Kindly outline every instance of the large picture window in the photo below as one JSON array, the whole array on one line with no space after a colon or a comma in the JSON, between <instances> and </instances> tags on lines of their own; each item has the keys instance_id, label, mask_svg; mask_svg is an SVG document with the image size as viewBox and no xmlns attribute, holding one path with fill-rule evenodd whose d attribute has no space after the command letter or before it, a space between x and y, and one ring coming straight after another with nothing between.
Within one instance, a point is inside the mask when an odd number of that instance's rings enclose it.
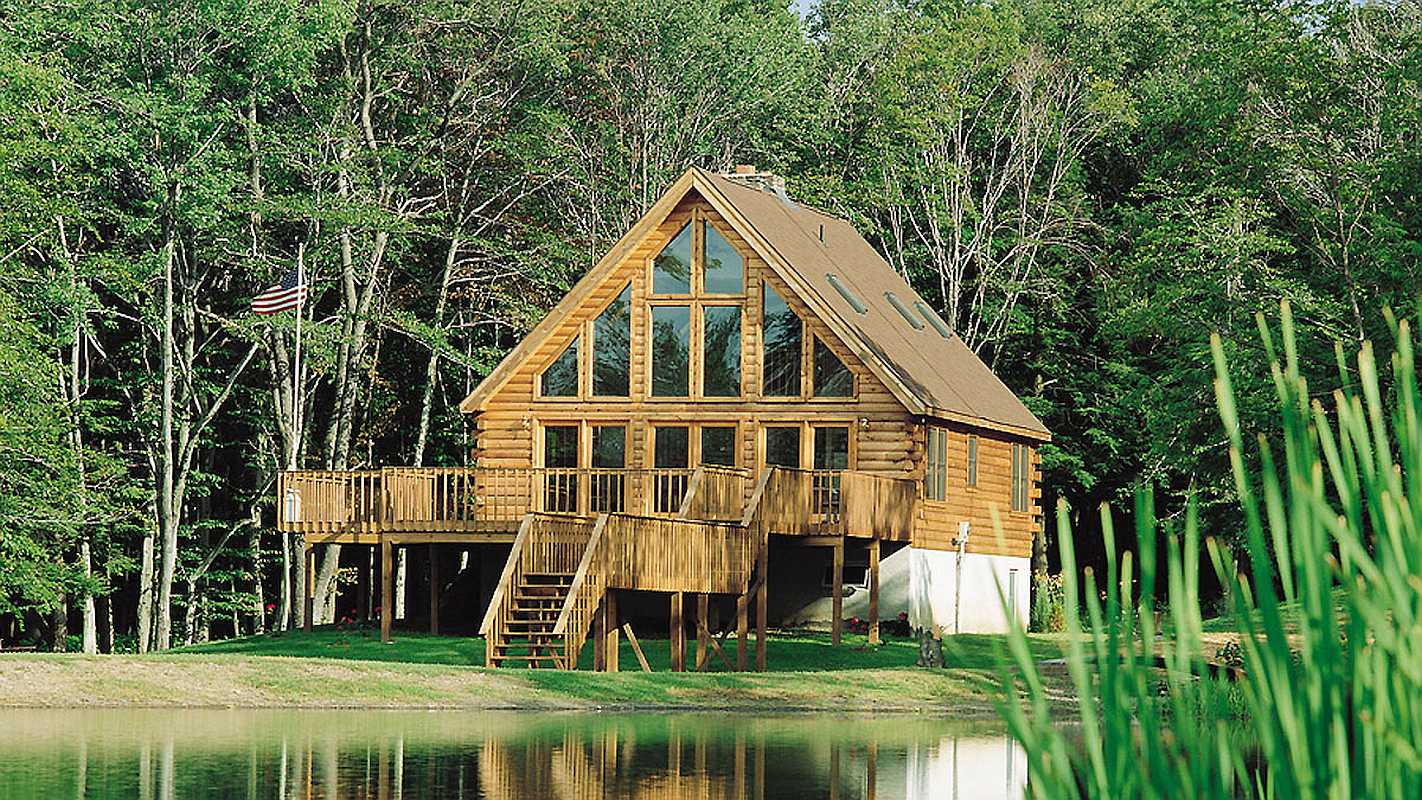
<instances>
[{"instance_id":1,"label":"large picture window","mask_svg":"<svg viewBox=\"0 0 1422 800\"><path fill-rule=\"evenodd\" d=\"M579 392L579 339L575 338L565 349L544 371L540 377L540 394L544 397L576 397Z\"/></svg>"},{"instance_id":2,"label":"large picture window","mask_svg":"<svg viewBox=\"0 0 1422 800\"><path fill-rule=\"evenodd\" d=\"M607 397L628 397L629 386L631 323L631 285L629 284L620 294L596 319L593 326L592 365L593 395Z\"/></svg>"},{"instance_id":3,"label":"large picture window","mask_svg":"<svg viewBox=\"0 0 1422 800\"><path fill-rule=\"evenodd\" d=\"M652 371L652 395L659 397L687 397L689 393L690 331L691 309L687 306L655 306L652 310L652 334L651 349Z\"/></svg>"},{"instance_id":4,"label":"large picture window","mask_svg":"<svg viewBox=\"0 0 1422 800\"><path fill-rule=\"evenodd\" d=\"M803 325L800 319L767 281L763 288L762 324L763 352L762 375L762 393L769 397L797 397L801 395L801 369L803 334Z\"/></svg>"},{"instance_id":5,"label":"large picture window","mask_svg":"<svg viewBox=\"0 0 1422 800\"><path fill-rule=\"evenodd\" d=\"M703 306L702 395L710 397L736 397L741 395L741 310L739 306Z\"/></svg>"}]
</instances>

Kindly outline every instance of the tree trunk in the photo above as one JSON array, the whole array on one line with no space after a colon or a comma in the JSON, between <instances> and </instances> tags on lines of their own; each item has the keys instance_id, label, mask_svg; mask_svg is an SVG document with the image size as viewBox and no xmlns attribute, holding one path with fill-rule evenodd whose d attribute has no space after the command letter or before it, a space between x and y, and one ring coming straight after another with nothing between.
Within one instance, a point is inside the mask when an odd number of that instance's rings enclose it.
<instances>
[{"instance_id":1,"label":"tree trunk","mask_svg":"<svg viewBox=\"0 0 1422 800\"><path fill-rule=\"evenodd\" d=\"M139 653L145 653L150 650L152 642L152 631L153 613L155 542L152 530L143 536L140 572L140 590L137 611L137 620L138 636L137 649Z\"/></svg>"},{"instance_id":2,"label":"tree trunk","mask_svg":"<svg viewBox=\"0 0 1422 800\"><path fill-rule=\"evenodd\" d=\"M265 606L263 583L263 572L261 550L260 508L255 503L251 508L251 532L249 540L249 549L252 555L253 583L253 612L252 635L258 635L264 634L266 629Z\"/></svg>"},{"instance_id":3,"label":"tree trunk","mask_svg":"<svg viewBox=\"0 0 1422 800\"><path fill-rule=\"evenodd\" d=\"M164 291L160 362L161 368L161 417L160 468L157 517L161 547L161 563L158 587L157 623L153 645L159 652L171 646L172 617L171 612L172 588L176 566L178 523L175 512L175 479L174 402L175 380L174 349L174 297L173 276L175 256L175 244L169 232L164 255Z\"/></svg>"},{"instance_id":4,"label":"tree trunk","mask_svg":"<svg viewBox=\"0 0 1422 800\"><path fill-rule=\"evenodd\" d=\"M67 594L61 591L57 604L51 615L53 637L52 648L54 652L65 652L67 648L68 626L67 620L69 605Z\"/></svg>"}]
</instances>

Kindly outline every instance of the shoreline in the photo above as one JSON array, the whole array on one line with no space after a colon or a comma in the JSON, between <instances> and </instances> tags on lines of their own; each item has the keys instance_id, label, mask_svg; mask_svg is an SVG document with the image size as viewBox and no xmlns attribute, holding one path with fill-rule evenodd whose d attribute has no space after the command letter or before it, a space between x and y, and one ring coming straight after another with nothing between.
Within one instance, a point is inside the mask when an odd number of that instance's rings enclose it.
<instances>
[{"instance_id":1,"label":"shoreline","mask_svg":"<svg viewBox=\"0 0 1422 800\"><path fill-rule=\"evenodd\" d=\"M902 668L750 673L600 673L489 669L471 666L275 655L150 654L94 656L28 653L0 655L0 710L49 709L240 709L542 712L642 714L816 715L937 717L976 722L1000 722L994 701L1000 690L997 677L988 670ZM1062 712L1075 704L1062 697Z\"/></svg>"}]
</instances>

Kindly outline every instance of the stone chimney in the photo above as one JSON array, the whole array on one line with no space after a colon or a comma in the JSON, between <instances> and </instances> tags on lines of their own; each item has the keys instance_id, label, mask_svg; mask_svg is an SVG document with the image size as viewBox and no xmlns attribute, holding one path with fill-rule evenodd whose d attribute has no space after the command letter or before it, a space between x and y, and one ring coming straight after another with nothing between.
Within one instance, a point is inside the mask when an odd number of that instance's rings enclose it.
<instances>
[{"instance_id":1,"label":"stone chimney","mask_svg":"<svg viewBox=\"0 0 1422 800\"><path fill-rule=\"evenodd\" d=\"M737 164L730 173L723 173L723 177L744 185L774 194L787 204L792 202L786 193L784 178L773 173L760 171L753 165L747 164Z\"/></svg>"}]
</instances>

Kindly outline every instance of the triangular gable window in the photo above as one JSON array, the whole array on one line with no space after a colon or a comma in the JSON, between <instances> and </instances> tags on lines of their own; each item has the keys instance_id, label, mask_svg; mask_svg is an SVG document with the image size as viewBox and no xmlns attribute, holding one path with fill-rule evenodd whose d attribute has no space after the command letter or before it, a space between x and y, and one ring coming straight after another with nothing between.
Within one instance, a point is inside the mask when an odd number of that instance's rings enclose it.
<instances>
[{"instance_id":1,"label":"triangular gable window","mask_svg":"<svg viewBox=\"0 0 1422 800\"><path fill-rule=\"evenodd\" d=\"M579 341L576 337L542 374L540 381L541 397L577 397L579 385L578 374L578 357Z\"/></svg>"},{"instance_id":2,"label":"triangular gable window","mask_svg":"<svg viewBox=\"0 0 1422 800\"><path fill-rule=\"evenodd\" d=\"M654 259L652 293L659 295L685 295L691 293L692 245L692 227L688 222Z\"/></svg>"},{"instance_id":3,"label":"triangular gable window","mask_svg":"<svg viewBox=\"0 0 1422 800\"><path fill-rule=\"evenodd\" d=\"M704 222L704 253L703 292L707 294L741 294L743 290L743 257L721 234L713 225Z\"/></svg>"},{"instance_id":4,"label":"triangular gable window","mask_svg":"<svg viewBox=\"0 0 1422 800\"><path fill-rule=\"evenodd\" d=\"M820 397L852 397L854 390L854 375L821 339L816 338L814 344L814 395Z\"/></svg>"}]
</instances>

